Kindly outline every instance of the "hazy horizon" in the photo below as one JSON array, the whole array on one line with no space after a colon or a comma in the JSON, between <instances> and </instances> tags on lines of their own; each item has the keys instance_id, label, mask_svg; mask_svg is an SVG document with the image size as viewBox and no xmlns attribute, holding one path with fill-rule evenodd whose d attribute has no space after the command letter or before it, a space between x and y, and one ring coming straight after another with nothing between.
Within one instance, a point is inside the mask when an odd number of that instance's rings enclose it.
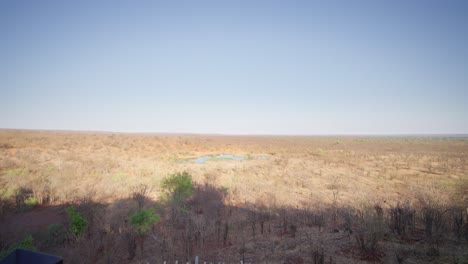
<instances>
[{"instance_id":1,"label":"hazy horizon","mask_svg":"<svg viewBox=\"0 0 468 264\"><path fill-rule=\"evenodd\" d=\"M360 1L241 1L231 2L209 1L138 1L85 1L73 2L51 1L0 1L0 92L0 128L141 133L217 134L234 135L467 135L468 128L468 1Z\"/></svg>"},{"instance_id":2,"label":"hazy horizon","mask_svg":"<svg viewBox=\"0 0 468 264\"><path fill-rule=\"evenodd\" d=\"M140 135L179 135L222 136L245 136L286 137L333 137L437 137L464 138L468 137L468 134L254 134L256 133L248 134L249 133L241 134L217 133L202 133L180 132L159 132L155 131L139 132L124 132L116 131L94 130L68 130L46 129L36 129L0 128L0 131L4 130L11 131L45 132L55 133L74 133L81 134L79 133L100 134L117 134Z\"/></svg>"}]
</instances>

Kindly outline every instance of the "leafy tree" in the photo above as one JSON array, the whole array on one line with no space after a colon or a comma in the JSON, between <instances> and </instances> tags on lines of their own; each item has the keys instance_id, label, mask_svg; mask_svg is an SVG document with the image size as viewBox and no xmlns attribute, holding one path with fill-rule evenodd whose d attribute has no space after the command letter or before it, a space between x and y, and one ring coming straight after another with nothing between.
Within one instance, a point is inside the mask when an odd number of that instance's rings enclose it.
<instances>
[{"instance_id":1,"label":"leafy tree","mask_svg":"<svg viewBox=\"0 0 468 264\"><path fill-rule=\"evenodd\" d=\"M88 223L84 217L84 216L77 212L75 207L69 207L65 210L67 210L68 217L70 222L70 226L69 228L72 233L77 237L83 234L86 229L88 225Z\"/></svg>"},{"instance_id":2,"label":"leafy tree","mask_svg":"<svg viewBox=\"0 0 468 264\"><path fill-rule=\"evenodd\" d=\"M144 240L145 238L151 230L154 223L160 220L160 216L154 212L153 208L146 209L142 208L137 212L133 214L130 218L130 222L134 227L138 235L138 241L141 246L141 250L143 253ZM129 246L130 260L135 256L136 242L131 236L129 242Z\"/></svg>"},{"instance_id":3,"label":"leafy tree","mask_svg":"<svg viewBox=\"0 0 468 264\"><path fill-rule=\"evenodd\" d=\"M162 182L162 189L168 193L173 198L178 201L182 201L193 193L194 189L192 180L192 176L187 172L183 171L185 172L172 174L165 178Z\"/></svg>"},{"instance_id":4,"label":"leafy tree","mask_svg":"<svg viewBox=\"0 0 468 264\"><path fill-rule=\"evenodd\" d=\"M150 208L146 209L142 208L142 209L135 213L130 217L130 223L134 226L136 230L139 235L147 235L151 229L153 224L161 219L159 215L155 213L153 208Z\"/></svg>"}]
</instances>

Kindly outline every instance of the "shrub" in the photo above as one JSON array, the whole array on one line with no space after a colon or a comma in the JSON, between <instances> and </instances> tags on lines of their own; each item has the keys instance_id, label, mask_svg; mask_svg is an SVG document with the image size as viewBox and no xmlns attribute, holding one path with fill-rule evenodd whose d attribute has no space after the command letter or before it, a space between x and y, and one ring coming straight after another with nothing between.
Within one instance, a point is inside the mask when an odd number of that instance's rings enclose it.
<instances>
[{"instance_id":1,"label":"shrub","mask_svg":"<svg viewBox=\"0 0 468 264\"><path fill-rule=\"evenodd\" d=\"M14 202L11 198L14 196L15 190L11 188L0 188L0 218L5 214L10 211L14 208Z\"/></svg>"},{"instance_id":2,"label":"shrub","mask_svg":"<svg viewBox=\"0 0 468 264\"><path fill-rule=\"evenodd\" d=\"M145 209L144 208L133 214L130 218L130 222L135 228L138 234L143 235L147 235L152 228L152 226L155 222L159 221L160 217L155 213L153 208Z\"/></svg>"},{"instance_id":3,"label":"shrub","mask_svg":"<svg viewBox=\"0 0 468 264\"><path fill-rule=\"evenodd\" d=\"M193 186L192 177L189 173L184 171L185 172L172 174L165 178L162 182L162 188L170 195L177 200L183 200L192 194L194 189Z\"/></svg>"},{"instance_id":4,"label":"shrub","mask_svg":"<svg viewBox=\"0 0 468 264\"><path fill-rule=\"evenodd\" d=\"M456 207L452 209L451 214L453 224L452 225L452 231L455 237L458 244L460 244L463 237L467 242L468 240L468 215L464 208L462 207Z\"/></svg>"},{"instance_id":5,"label":"shrub","mask_svg":"<svg viewBox=\"0 0 468 264\"><path fill-rule=\"evenodd\" d=\"M358 245L360 249L362 254L370 256L376 256L377 254L378 244L384 237L386 229L383 219L381 215L377 209L377 206L375 212L372 212L369 207L365 209L357 219L357 226L353 229L355 238Z\"/></svg>"},{"instance_id":6,"label":"shrub","mask_svg":"<svg viewBox=\"0 0 468 264\"><path fill-rule=\"evenodd\" d=\"M405 262L410 256L412 252L411 249L406 247L406 246L398 244L397 243L393 250L394 256L395 254L395 259L398 264L401 264Z\"/></svg>"},{"instance_id":7,"label":"shrub","mask_svg":"<svg viewBox=\"0 0 468 264\"><path fill-rule=\"evenodd\" d=\"M0 198L5 199L10 199L15 196L16 192L16 189L13 187L6 187L8 188L3 187L0 191Z\"/></svg>"},{"instance_id":8,"label":"shrub","mask_svg":"<svg viewBox=\"0 0 468 264\"><path fill-rule=\"evenodd\" d=\"M146 198L147 194L150 193L151 189L145 184L141 184L132 188L133 192L132 194L132 198L137 202L138 206L139 209L143 208Z\"/></svg>"},{"instance_id":9,"label":"shrub","mask_svg":"<svg viewBox=\"0 0 468 264\"><path fill-rule=\"evenodd\" d=\"M30 235L28 235L22 240L17 243L13 246L9 248L5 249L0 252L0 260L1 260L8 255L13 251L16 249L20 249L18 248L29 250L36 250L36 249L33 243L33 237Z\"/></svg>"},{"instance_id":10,"label":"shrub","mask_svg":"<svg viewBox=\"0 0 468 264\"><path fill-rule=\"evenodd\" d=\"M318 212L313 211L309 209L303 209L299 211L299 219L301 219L303 224L309 227L316 226L318 227L320 232L325 222L323 212L320 211Z\"/></svg>"},{"instance_id":11,"label":"shrub","mask_svg":"<svg viewBox=\"0 0 468 264\"><path fill-rule=\"evenodd\" d=\"M69 229L75 236L79 236L83 234L86 229L88 225L88 223L84 217L78 212L77 212L75 207L69 207L65 210L67 210L67 212L70 224Z\"/></svg>"},{"instance_id":12,"label":"shrub","mask_svg":"<svg viewBox=\"0 0 468 264\"><path fill-rule=\"evenodd\" d=\"M315 247L312 252L312 256L314 263L315 264L324 264L325 262L325 258L324 249L322 246L321 248Z\"/></svg>"},{"instance_id":13,"label":"shrub","mask_svg":"<svg viewBox=\"0 0 468 264\"><path fill-rule=\"evenodd\" d=\"M402 236L406 235L408 231L414 230L415 226L415 221L416 213L415 209L412 209L408 203L403 205L399 203L394 207L390 207L390 215L391 219L390 228L395 231L398 235L402 235Z\"/></svg>"},{"instance_id":14,"label":"shrub","mask_svg":"<svg viewBox=\"0 0 468 264\"><path fill-rule=\"evenodd\" d=\"M24 201L25 205L32 208L33 207L37 206L38 204L38 199L34 197L30 197L28 198Z\"/></svg>"},{"instance_id":15,"label":"shrub","mask_svg":"<svg viewBox=\"0 0 468 264\"><path fill-rule=\"evenodd\" d=\"M26 200L33 195L33 193L31 189L22 187L15 190L15 200L17 208L17 209L22 210L24 209L25 201Z\"/></svg>"}]
</instances>

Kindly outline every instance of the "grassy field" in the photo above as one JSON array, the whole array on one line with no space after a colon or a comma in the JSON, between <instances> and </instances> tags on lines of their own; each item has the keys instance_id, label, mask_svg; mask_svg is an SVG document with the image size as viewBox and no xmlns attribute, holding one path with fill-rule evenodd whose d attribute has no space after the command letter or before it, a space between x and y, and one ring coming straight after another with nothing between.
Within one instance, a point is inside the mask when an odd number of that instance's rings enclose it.
<instances>
[{"instance_id":1,"label":"grassy field","mask_svg":"<svg viewBox=\"0 0 468 264\"><path fill-rule=\"evenodd\" d=\"M241 258L251 263L468 263L468 138L433 137L289 136L246 136L102 133L85 132L0 130L0 187L1 207L0 248L7 249L31 234L35 249L63 256L68 263L162 263L163 259L184 261L195 256L214 262L238 263ZM192 176L195 192L184 200L185 213L177 218L160 182L168 175L185 171ZM140 208L136 193L145 196L143 206L154 208L161 218L145 237L138 236L127 222L130 215ZM89 224L86 233L80 237L69 235L70 220L64 208L74 205L85 216ZM198 156L232 154L243 160L212 158L203 163L193 162Z\"/></svg>"}]
</instances>

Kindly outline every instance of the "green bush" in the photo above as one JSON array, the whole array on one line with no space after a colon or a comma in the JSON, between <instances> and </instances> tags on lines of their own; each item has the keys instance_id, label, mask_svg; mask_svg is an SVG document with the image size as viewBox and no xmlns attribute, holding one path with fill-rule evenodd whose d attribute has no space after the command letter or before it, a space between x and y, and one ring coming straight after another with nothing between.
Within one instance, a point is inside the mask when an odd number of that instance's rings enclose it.
<instances>
[{"instance_id":1,"label":"green bush","mask_svg":"<svg viewBox=\"0 0 468 264\"><path fill-rule=\"evenodd\" d=\"M33 237L30 235L28 235L22 240L17 243L13 246L7 249L0 251L0 260L1 260L8 255L13 251L16 249L21 248L21 249L32 250L32 251L36 250L36 249L33 243Z\"/></svg>"},{"instance_id":2,"label":"green bush","mask_svg":"<svg viewBox=\"0 0 468 264\"><path fill-rule=\"evenodd\" d=\"M162 182L162 189L172 196L177 200L182 200L186 198L192 194L194 189L193 187L192 176L187 172L178 173L172 174L165 178Z\"/></svg>"},{"instance_id":3,"label":"green bush","mask_svg":"<svg viewBox=\"0 0 468 264\"><path fill-rule=\"evenodd\" d=\"M153 208L145 209L144 208L139 211L133 214L130 218L130 222L135 228L138 234L143 235L147 235L152 228L152 225L160 219L159 215L155 213Z\"/></svg>"},{"instance_id":4,"label":"green bush","mask_svg":"<svg viewBox=\"0 0 468 264\"><path fill-rule=\"evenodd\" d=\"M24 201L24 202L26 206L30 207L34 207L38 205L38 199L34 197L30 197L28 198Z\"/></svg>"},{"instance_id":5,"label":"green bush","mask_svg":"<svg viewBox=\"0 0 468 264\"><path fill-rule=\"evenodd\" d=\"M77 212L75 207L70 207L66 208L67 212L70 224L69 228L72 233L76 236L78 236L82 235L85 231L88 225L88 223L84 217L78 212Z\"/></svg>"}]
</instances>

